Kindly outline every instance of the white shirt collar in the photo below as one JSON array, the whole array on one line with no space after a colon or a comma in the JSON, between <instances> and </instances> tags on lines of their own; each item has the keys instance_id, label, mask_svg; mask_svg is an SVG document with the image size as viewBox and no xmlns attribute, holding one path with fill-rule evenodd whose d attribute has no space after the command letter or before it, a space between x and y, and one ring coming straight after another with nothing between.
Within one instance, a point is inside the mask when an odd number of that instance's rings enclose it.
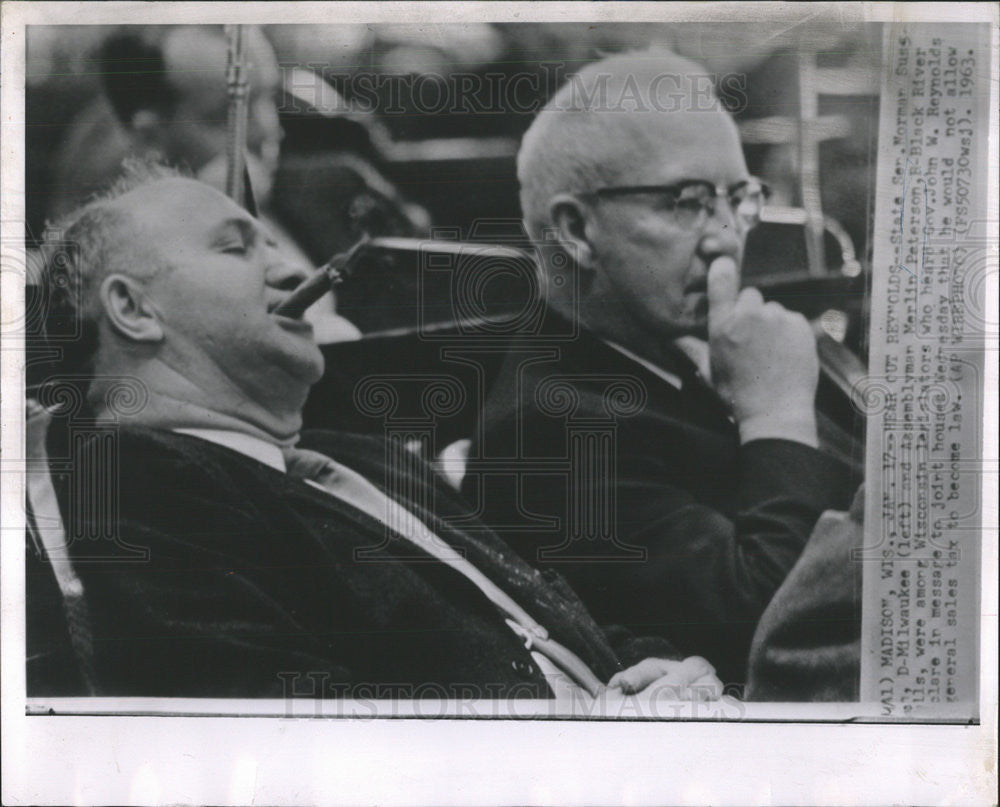
<instances>
[{"instance_id":1,"label":"white shirt collar","mask_svg":"<svg viewBox=\"0 0 1000 807\"><path fill-rule=\"evenodd\" d=\"M229 448L279 471L285 473L286 467L283 455L279 447L260 438L240 432L224 430L193 428L177 428L172 431L196 437Z\"/></svg>"}]
</instances>

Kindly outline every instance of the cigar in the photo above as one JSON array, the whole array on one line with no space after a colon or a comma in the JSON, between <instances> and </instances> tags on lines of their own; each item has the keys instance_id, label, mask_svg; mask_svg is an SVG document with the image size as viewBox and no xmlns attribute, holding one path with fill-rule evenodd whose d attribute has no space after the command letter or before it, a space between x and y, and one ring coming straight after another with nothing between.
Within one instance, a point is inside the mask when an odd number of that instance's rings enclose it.
<instances>
[{"instance_id":1,"label":"cigar","mask_svg":"<svg viewBox=\"0 0 1000 807\"><path fill-rule=\"evenodd\" d=\"M342 282L352 269L352 264L356 256L370 240L367 235L363 235L349 250L339 253L317 269L315 273L300 284L291 295L275 308L273 313L290 318L300 318L308 308L333 287Z\"/></svg>"},{"instance_id":2,"label":"cigar","mask_svg":"<svg viewBox=\"0 0 1000 807\"><path fill-rule=\"evenodd\" d=\"M528 254L520 250L506 246L481 243L469 243L398 237L382 237L371 239L365 235L349 249L335 256L295 289L290 296L274 309L274 313L291 318L301 317L305 310L334 286L351 276L357 265L360 254L368 250L381 250L427 256L431 254L449 257L457 261L463 259L495 259L522 263L532 259Z\"/></svg>"}]
</instances>

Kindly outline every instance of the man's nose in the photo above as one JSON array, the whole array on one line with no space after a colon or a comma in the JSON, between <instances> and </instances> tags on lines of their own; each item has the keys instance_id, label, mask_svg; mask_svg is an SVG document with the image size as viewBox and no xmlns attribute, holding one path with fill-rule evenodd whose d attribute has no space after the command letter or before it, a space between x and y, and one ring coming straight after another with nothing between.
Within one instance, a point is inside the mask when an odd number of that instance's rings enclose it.
<instances>
[{"instance_id":1,"label":"man's nose","mask_svg":"<svg viewBox=\"0 0 1000 807\"><path fill-rule=\"evenodd\" d=\"M287 260L276 250L272 250L266 274L266 282L268 286L285 291L290 291L302 283L312 273L308 268Z\"/></svg>"},{"instance_id":2,"label":"man's nose","mask_svg":"<svg viewBox=\"0 0 1000 807\"><path fill-rule=\"evenodd\" d=\"M745 238L745 234L740 226L735 212L727 200L723 198L719 198L716 203L714 212L708 218L704 226L698 249L699 255L708 261L722 255L727 255L740 260Z\"/></svg>"}]
</instances>

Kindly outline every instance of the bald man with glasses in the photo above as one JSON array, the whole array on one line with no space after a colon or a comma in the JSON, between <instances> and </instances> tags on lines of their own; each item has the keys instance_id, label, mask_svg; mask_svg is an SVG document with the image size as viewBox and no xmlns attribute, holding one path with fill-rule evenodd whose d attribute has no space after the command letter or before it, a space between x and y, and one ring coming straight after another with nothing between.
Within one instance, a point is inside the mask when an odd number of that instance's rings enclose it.
<instances>
[{"instance_id":1,"label":"bald man with glasses","mask_svg":"<svg viewBox=\"0 0 1000 807\"><path fill-rule=\"evenodd\" d=\"M672 54L649 52L611 57L586 67L558 92L528 129L517 160L524 226L541 247L540 283L546 304L542 327L513 341L499 379L488 396L462 489L493 527L530 562L565 576L600 620L621 623L669 638L685 651L709 658L725 683L745 682L748 649L759 615L796 561L820 513L847 503L841 466L819 450L814 402L819 369L814 337L807 320L739 284L746 235L757 224L768 194L765 183L749 175L734 121L704 89L705 70Z\"/></svg>"}]
</instances>

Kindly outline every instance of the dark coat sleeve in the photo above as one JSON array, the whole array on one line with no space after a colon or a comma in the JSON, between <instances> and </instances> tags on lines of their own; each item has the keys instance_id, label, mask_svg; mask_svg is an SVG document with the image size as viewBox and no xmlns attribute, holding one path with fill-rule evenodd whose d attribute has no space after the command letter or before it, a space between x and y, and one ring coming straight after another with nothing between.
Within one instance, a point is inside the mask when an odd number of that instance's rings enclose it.
<instances>
[{"instance_id":1,"label":"dark coat sleeve","mask_svg":"<svg viewBox=\"0 0 1000 807\"><path fill-rule=\"evenodd\" d=\"M839 469L819 452L791 441L765 440L744 445L739 451L734 513L730 516L701 502L654 464L625 456L619 464L620 476L616 487L618 520L622 542L640 549L645 557L634 562L568 564L564 572L600 620L627 624L635 633L667 635L687 654L703 655L715 665L726 682L742 682L751 638L760 614L795 563L818 516L836 500L831 494L839 485Z\"/></svg>"},{"instance_id":2,"label":"dark coat sleeve","mask_svg":"<svg viewBox=\"0 0 1000 807\"><path fill-rule=\"evenodd\" d=\"M736 434L695 424L665 409L642 412L638 417L619 422L615 436L615 457L605 473L532 470L532 456L543 456L564 465L570 448L565 426L541 413L529 397L517 401L513 383L507 392L496 392L484 420L484 449L474 448L464 490L469 499L483 504L483 518L529 562L554 568L564 575L599 623L624 625L637 635L665 636L685 655L702 655L714 665L725 683L745 683L750 642L759 617L799 555L821 512L844 506L846 476L842 465L822 452L794 441L767 439L739 446ZM557 548L573 528L570 519L574 500L613 517L614 540L573 541L562 551ZM481 471L477 462L491 461L505 445L514 446L519 436L527 457L514 471ZM578 412L603 412L603 398L580 384ZM558 517L550 526L539 526L536 515Z\"/></svg>"}]
</instances>

